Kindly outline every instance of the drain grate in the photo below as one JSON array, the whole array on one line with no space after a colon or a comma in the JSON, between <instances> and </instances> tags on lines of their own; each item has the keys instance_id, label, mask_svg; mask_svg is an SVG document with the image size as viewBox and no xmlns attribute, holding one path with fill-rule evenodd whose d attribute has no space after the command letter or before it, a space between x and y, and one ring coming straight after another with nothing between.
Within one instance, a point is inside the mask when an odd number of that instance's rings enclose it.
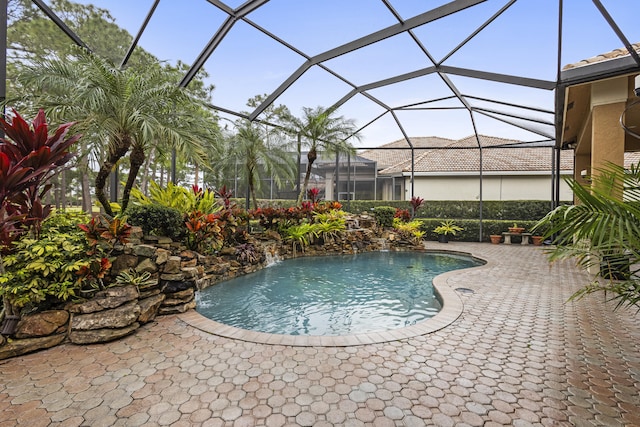
<instances>
[{"instance_id":1,"label":"drain grate","mask_svg":"<svg viewBox=\"0 0 640 427\"><path fill-rule=\"evenodd\" d=\"M471 289L467 288L460 287L455 289L457 291L464 294L473 294L475 291Z\"/></svg>"}]
</instances>

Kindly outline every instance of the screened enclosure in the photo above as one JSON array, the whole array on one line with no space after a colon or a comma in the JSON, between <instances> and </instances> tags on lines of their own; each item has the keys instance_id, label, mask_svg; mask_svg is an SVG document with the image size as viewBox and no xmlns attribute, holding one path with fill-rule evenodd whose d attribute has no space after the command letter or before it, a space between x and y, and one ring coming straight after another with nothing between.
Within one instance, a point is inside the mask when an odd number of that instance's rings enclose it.
<instances>
[{"instance_id":1,"label":"screened enclosure","mask_svg":"<svg viewBox=\"0 0 640 427\"><path fill-rule=\"evenodd\" d=\"M130 43L108 53L123 68L141 48L161 61L178 65L182 71L178 86L189 87L196 77L213 86L210 107L223 119L234 121L239 118L269 124L269 107L284 105L296 116L303 107L325 106L338 109L340 115L354 120L360 139L349 140L357 150L370 150L396 140L404 140L411 159L415 156L412 138L431 136L456 139L472 136L480 152L478 170L481 203L482 198L483 150L481 135L502 137L518 142L517 146L550 146L557 152L549 156L553 200L559 200L560 150L574 148L562 138L566 89L592 79L640 72L640 59L632 43L640 40L640 28L635 21L635 0L596 0L581 2L554 0L468 0L419 2L412 0L329 0L310 2L279 0L191 0L183 2L168 0L80 0L83 5L92 4L107 11L114 23L130 34ZM329 199L382 198L375 164L354 154L352 158L326 159L314 166L313 177ZM97 50L99 38L88 25L79 25L61 12L59 1L33 0L38 16L49 20L58 30L56 38ZM294 178L283 188L274 189L272 181L262 186L262 195L284 197L294 194L298 184ZM408 198L415 195L413 172L408 183L391 183L394 190L390 198ZM595 67L563 67L617 49L619 54L606 57ZM9 30L16 24L13 6L21 2L1 0ZM19 57L20 45L7 45L5 65ZM633 129L636 115L628 112L626 128ZM247 100L261 94L261 101L248 108Z\"/></svg>"}]
</instances>

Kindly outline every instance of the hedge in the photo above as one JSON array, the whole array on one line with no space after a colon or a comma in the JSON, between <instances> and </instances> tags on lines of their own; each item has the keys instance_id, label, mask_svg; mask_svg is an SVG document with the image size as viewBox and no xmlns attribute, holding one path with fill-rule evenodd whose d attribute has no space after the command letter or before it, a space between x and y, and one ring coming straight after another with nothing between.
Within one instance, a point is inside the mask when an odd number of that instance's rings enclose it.
<instances>
[{"instance_id":1,"label":"hedge","mask_svg":"<svg viewBox=\"0 0 640 427\"><path fill-rule=\"evenodd\" d=\"M522 201L483 201L483 220L504 220L513 222L536 221L545 216L551 208L551 203L547 199ZM479 216L479 201L425 201L423 206L417 211L416 218L467 219L477 220ZM372 213L376 207L389 206L395 208L412 210L409 201L388 201L355 200L347 202L342 200L343 210L358 214L364 212ZM277 207L288 207L295 206L296 200L260 200L258 204L262 207L266 206ZM244 207L245 199L234 199L239 206ZM571 202L561 202L566 205Z\"/></svg>"},{"instance_id":2,"label":"hedge","mask_svg":"<svg viewBox=\"0 0 640 427\"><path fill-rule=\"evenodd\" d=\"M455 219L455 224L465 229L455 235L457 236L449 236L449 240L454 241L478 242L480 224L479 220L463 219ZM495 234L501 235L502 232L506 232L515 222L511 220L482 220L483 231L482 236L482 242L490 242L490 235ZM425 237L426 240L438 240L438 235L432 230L439 225L442 219L438 218L420 218L421 224L420 229L426 232ZM538 221L517 221L517 225L525 228L525 232L529 232Z\"/></svg>"},{"instance_id":3,"label":"hedge","mask_svg":"<svg viewBox=\"0 0 640 427\"><path fill-rule=\"evenodd\" d=\"M551 207L550 201L536 200L532 201L483 201L483 219L492 220L524 221L537 221L548 213ZM425 201L424 205L417 211L416 218L467 219L479 219L479 202L475 201ZM343 202L343 209L353 213L369 212L376 207L383 206L390 206L402 209L411 209L409 201L359 201Z\"/></svg>"}]
</instances>

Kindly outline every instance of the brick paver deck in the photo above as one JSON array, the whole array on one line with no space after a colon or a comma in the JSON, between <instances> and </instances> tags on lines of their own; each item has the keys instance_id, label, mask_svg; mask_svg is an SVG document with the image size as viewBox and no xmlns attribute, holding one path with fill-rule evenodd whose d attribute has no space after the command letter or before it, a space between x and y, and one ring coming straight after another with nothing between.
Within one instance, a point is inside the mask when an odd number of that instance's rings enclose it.
<instances>
[{"instance_id":1,"label":"brick paver deck","mask_svg":"<svg viewBox=\"0 0 640 427\"><path fill-rule=\"evenodd\" d=\"M444 246L433 243L431 247L470 252L489 261L488 266L447 275L446 286L472 289L474 293L459 293L464 305L460 318L437 332L387 342L338 347L274 345L222 337L194 328L177 316L167 316L138 330L136 334L108 344L84 346L67 345L0 362L0 426L201 426L303 425L386 426L500 426L640 426L640 316L633 310L614 311L598 294L574 303L565 300L589 278L566 262L550 267L540 248L530 246L453 243Z\"/></svg>"}]
</instances>

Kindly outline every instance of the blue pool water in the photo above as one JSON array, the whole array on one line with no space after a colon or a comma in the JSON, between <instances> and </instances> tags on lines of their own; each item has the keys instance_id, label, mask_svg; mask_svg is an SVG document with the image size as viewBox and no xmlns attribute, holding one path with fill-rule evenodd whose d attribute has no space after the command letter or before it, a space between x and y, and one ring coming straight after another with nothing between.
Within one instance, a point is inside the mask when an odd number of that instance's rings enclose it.
<instances>
[{"instance_id":1,"label":"blue pool water","mask_svg":"<svg viewBox=\"0 0 640 427\"><path fill-rule=\"evenodd\" d=\"M299 258L282 262L256 272L212 286L198 293L197 312L220 323L254 331L291 335L316 335L333 336L355 334L394 329L411 325L434 316L442 307L435 294L431 279L443 272L480 265L481 261L465 256L411 252L374 252L352 255Z\"/></svg>"}]
</instances>

